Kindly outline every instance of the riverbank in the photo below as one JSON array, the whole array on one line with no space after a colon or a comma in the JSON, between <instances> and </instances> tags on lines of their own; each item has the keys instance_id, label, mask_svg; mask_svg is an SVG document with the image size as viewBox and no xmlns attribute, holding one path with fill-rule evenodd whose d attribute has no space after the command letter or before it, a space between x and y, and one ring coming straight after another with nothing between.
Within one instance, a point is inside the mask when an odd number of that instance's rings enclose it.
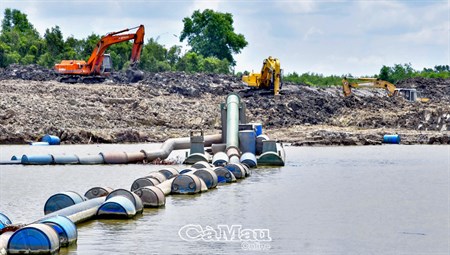
<instances>
[{"instance_id":1,"label":"riverbank","mask_svg":"<svg viewBox=\"0 0 450 255\"><path fill-rule=\"evenodd\" d=\"M0 73L0 144L20 144L38 140L43 135L48 133L60 136L64 144L112 143L162 142L169 138L187 136L191 130L203 130L208 134L220 132L220 117L219 104L223 102L228 93L240 91L246 87L235 76L175 73L145 74L144 80L134 84L128 84L120 80L120 76L101 84L90 85L82 84L66 84L55 81L55 77L44 74L32 76L20 69L15 72L4 68ZM425 96L433 95L429 104L407 102L400 98L387 98L382 90L354 90L354 95L344 99L340 87L320 88L298 85L285 85L283 94L278 99L269 94L251 93L242 94L247 108L247 118L253 122L263 123L265 132L272 138L299 146L322 145L357 145L380 144L383 135L396 133L402 135L402 144L449 144L450 116L450 107L448 93L450 82L446 80L430 82L426 79L427 86L421 86L424 82L420 81L416 84L411 79L408 86L420 88Z\"/></svg>"}]
</instances>

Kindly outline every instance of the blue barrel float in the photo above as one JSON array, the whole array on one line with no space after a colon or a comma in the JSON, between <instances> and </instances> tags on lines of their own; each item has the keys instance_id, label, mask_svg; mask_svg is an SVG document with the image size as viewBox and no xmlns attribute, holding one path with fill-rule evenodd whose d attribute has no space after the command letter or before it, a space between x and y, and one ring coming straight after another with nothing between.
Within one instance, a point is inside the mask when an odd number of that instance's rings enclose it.
<instances>
[{"instance_id":1,"label":"blue barrel float","mask_svg":"<svg viewBox=\"0 0 450 255\"><path fill-rule=\"evenodd\" d=\"M48 214L65 208L75 204L81 203L82 202L86 200L79 194L73 191L65 191L67 192L63 192L52 195L46 202L44 206L44 214Z\"/></svg>"},{"instance_id":2,"label":"blue barrel float","mask_svg":"<svg viewBox=\"0 0 450 255\"><path fill-rule=\"evenodd\" d=\"M57 136L49 135L47 134L42 137L41 142L46 142L50 145L59 145L60 143L60 138Z\"/></svg>"},{"instance_id":3,"label":"blue barrel float","mask_svg":"<svg viewBox=\"0 0 450 255\"><path fill-rule=\"evenodd\" d=\"M58 234L57 234L52 227L41 223L31 224L27 226L16 231L10 238L8 242L7 250L8 254L53 254L57 252L60 247Z\"/></svg>"},{"instance_id":4,"label":"blue barrel float","mask_svg":"<svg viewBox=\"0 0 450 255\"><path fill-rule=\"evenodd\" d=\"M65 216L58 215L45 219L41 220L40 223L43 223L50 226L55 230L59 237L60 245L61 247L65 247L70 245L76 243L77 239L77 229L75 225L70 219Z\"/></svg>"},{"instance_id":5,"label":"blue barrel float","mask_svg":"<svg viewBox=\"0 0 450 255\"><path fill-rule=\"evenodd\" d=\"M0 213L0 230L1 230L6 226L12 224L12 223L8 217L2 213Z\"/></svg>"},{"instance_id":6,"label":"blue barrel float","mask_svg":"<svg viewBox=\"0 0 450 255\"><path fill-rule=\"evenodd\" d=\"M252 130L242 130L244 131L239 131L239 149L240 149L242 153L249 152L256 154L256 133Z\"/></svg>"},{"instance_id":7,"label":"blue barrel float","mask_svg":"<svg viewBox=\"0 0 450 255\"><path fill-rule=\"evenodd\" d=\"M50 154L42 154L38 155L23 155L21 159L21 163L25 165L46 165L54 163L54 159L52 155Z\"/></svg>"},{"instance_id":8,"label":"blue barrel float","mask_svg":"<svg viewBox=\"0 0 450 255\"><path fill-rule=\"evenodd\" d=\"M262 134L262 124L260 123L251 123L253 126L256 133L256 136L258 136Z\"/></svg>"},{"instance_id":9,"label":"blue barrel float","mask_svg":"<svg viewBox=\"0 0 450 255\"><path fill-rule=\"evenodd\" d=\"M113 191L106 197L106 201L116 196L121 196L125 197L133 203L135 209L137 214L141 214L143 211L143 206L142 201L139 196L134 193L124 189L117 189Z\"/></svg>"},{"instance_id":10,"label":"blue barrel float","mask_svg":"<svg viewBox=\"0 0 450 255\"><path fill-rule=\"evenodd\" d=\"M131 200L127 197L119 195L121 196L115 196L107 199L98 209L97 213L97 217L102 218L133 218L136 214L136 210L135 206Z\"/></svg>"},{"instance_id":11,"label":"blue barrel float","mask_svg":"<svg viewBox=\"0 0 450 255\"><path fill-rule=\"evenodd\" d=\"M211 169L205 168L201 169L198 169L192 172L195 175L202 179L205 183L207 188L209 189L214 188L217 186L218 182L218 177L215 172Z\"/></svg>"},{"instance_id":12,"label":"blue barrel float","mask_svg":"<svg viewBox=\"0 0 450 255\"><path fill-rule=\"evenodd\" d=\"M400 135L396 134L394 135L384 135L383 138L383 143L392 144L400 144L401 138L400 140Z\"/></svg>"},{"instance_id":13,"label":"blue barrel float","mask_svg":"<svg viewBox=\"0 0 450 255\"><path fill-rule=\"evenodd\" d=\"M218 178L218 183L229 183L236 182L236 178L233 173L226 168L224 167L216 167L215 169L214 167L214 172L215 172Z\"/></svg>"},{"instance_id":14,"label":"blue barrel float","mask_svg":"<svg viewBox=\"0 0 450 255\"><path fill-rule=\"evenodd\" d=\"M240 161L241 163L246 165L250 168L253 168L257 166L257 161L256 156L252 153L248 152L241 154Z\"/></svg>"}]
</instances>

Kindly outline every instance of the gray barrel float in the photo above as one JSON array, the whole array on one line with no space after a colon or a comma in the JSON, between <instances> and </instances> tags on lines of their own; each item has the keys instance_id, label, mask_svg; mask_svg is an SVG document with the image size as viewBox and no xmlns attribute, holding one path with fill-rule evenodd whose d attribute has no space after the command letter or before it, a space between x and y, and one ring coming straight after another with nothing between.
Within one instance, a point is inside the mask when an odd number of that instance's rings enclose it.
<instances>
[{"instance_id":1,"label":"gray barrel float","mask_svg":"<svg viewBox=\"0 0 450 255\"><path fill-rule=\"evenodd\" d=\"M218 178L216 174L213 170L206 168L202 168L204 169L198 169L194 171L193 170L193 174L197 176L202 179L205 183L206 187L209 189L214 188L217 186L218 182Z\"/></svg>"},{"instance_id":2,"label":"gray barrel float","mask_svg":"<svg viewBox=\"0 0 450 255\"><path fill-rule=\"evenodd\" d=\"M126 152L127 159L127 163L132 163L143 162L145 158L145 154L142 152Z\"/></svg>"},{"instance_id":3,"label":"gray barrel float","mask_svg":"<svg viewBox=\"0 0 450 255\"><path fill-rule=\"evenodd\" d=\"M236 182L236 178L232 172L226 168L224 167L216 167L215 169L214 167L214 172L215 172L218 178L218 183L229 183Z\"/></svg>"},{"instance_id":4,"label":"gray barrel float","mask_svg":"<svg viewBox=\"0 0 450 255\"><path fill-rule=\"evenodd\" d=\"M95 155L89 155L79 156L79 160L80 164L86 165L97 164L104 164L104 160L102 155L97 154Z\"/></svg>"},{"instance_id":5,"label":"gray barrel float","mask_svg":"<svg viewBox=\"0 0 450 255\"><path fill-rule=\"evenodd\" d=\"M149 173L148 177L151 177L157 179L159 182L160 183L164 182L167 178L166 179L165 175L158 171L154 171L154 172Z\"/></svg>"},{"instance_id":6,"label":"gray barrel float","mask_svg":"<svg viewBox=\"0 0 450 255\"><path fill-rule=\"evenodd\" d=\"M40 155L23 155L21 159L21 163L25 165L44 165L53 164L54 162L53 156L50 154L44 154Z\"/></svg>"},{"instance_id":7,"label":"gray barrel float","mask_svg":"<svg viewBox=\"0 0 450 255\"><path fill-rule=\"evenodd\" d=\"M237 179L241 179L245 178L247 174L245 169L241 164L235 163L237 164L229 164L224 167L226 168L232 172Z\"/></svg>"},{"instance_id":8,"label":"gray barrel float","mask_svg":"<svg viewBox=\"0 0 450 255\"><path fill-rule=\"evenodd\" d=\"M79 194L73 191L66 191L68 192L63 192L52 195L46 202L44 206L44 214L48 214L65 208L78 203L85 201L85 199Z\"/></svg>"},{"instance_id":9,"label":"gray barrel float","mask_svg":"<svg viewBox=\"0 0 450 255\"><path fill-rule=\"evenodd\" d=\"M142 177L135 180L132 184L130 189L132 192L139 189L143 187L150 186L154 186L161 183L159 180L151 176L145 176L147 177Z\"/></svg>"},{"instance_id":10,"label":"gray barrel float","mask_svg":"<svg viewBox=\"0 0 450 255\"><path fill-rule=\"evenodd\" d=\"M245 164L241 164L245 171L245 177L249 177L251 174L250 168Z\"/></svg>"},{"instance_id":11,"label":"gray barrel float","mask_svg":"<svg viewBox=\"0 0 450 255\"><path fill-rule=\"evenodd\" d=\"M199 161L197 162L190 167L197 169L208 168L212 168L212 167L208 162L204 161Z\"/></svg>"},{"instance_id":12,"label":"gray barrel float","mask_svg":"<svg viewBox=\"0 0 450 255\"><path fill-rule=\"evenodd\" d=\"M73 155L53 155L55 165L56 164L79 164L79 159L77 155L71 154Z\"/></svg>"},{"instance_id":13,"label":"gray barrel float","mask_svg":"<svg viewBox=\"0 0 450 255\"><path fill-rule=\"evenodd\" d=\"M184 173L186 174L181 174L175 177L172 183L171 192L177 194L194 194L198 193L202 191L202 183L201 179L197 176L191 173Z\"/></svg>"},{"instance_id":14,"label":"gray barrel float","mask_svg":"<svg viewBox=\"0 0 450 255\"><path fill-rule=\"evenodd\" d=\"M259 155L263 153L263 141L268 140L269 140L269 137L266 135L258 135L256 139L256 155Z\"/></svg>"},{"instance_id":15,"label":"gray barrel float","mask_svg":"<svg viewBox=\"0 0 450 255\"><path fill-rule=\"evenodd\" d=\"M108 164L124 164L128 163L128 161L127 154L124 152L101 152L100 154L103 158L105 163Z\"/></svg>"},{"instance_id":16,"label":"gray barrel float","mask_svg":"<svg viewBox=\"0 0 450 255\"><path fill-rule=\"evenodd\" d=\"M105 201L105 197L98 197L68 207L52 213L47 215L42 219L45 219L53 216L62 215L67 217L76 224L86 221L96 216L97 211L101 204Z\"/></svg>"},{"instance_id":17,"label":"gray barrel float","mask_svg":"<svg viewBox=\"0 0 450 255\"><path fill-rule=\"evenodd\" d=\"M131 218L135 216L137 212L135 206L131 200L127 197L120 195L109 198L98 208L97 217L102 218Z\"/></svg>"},{"instance_id":18,"label":"gray barrel float","mask_svg":"<svg viewBox=\"0 0 450 255\"><path fill-rule=\"evenodd\" d=\"M106 197L106 201L116 196L123 196L129 199L133 204L135 208L136 212L136 213L141 214L143 211L143 206L142 201L139 196L138 196L134 193L124 189L117 189L113 191Z\"/></svg>"},{"instance_id":19,"label":"gray barrel float","mask_svg":"<svg viewBox=\"0 0 450 255\"><path fill-rule=\"evenodd\" d=\"M224 152L219 152L215 153L212 160L212 164L217 167L217 166L221 166L225 165L229 162L229 158L227 154Z\"/></svg>"},{"instance_id":20,"label":"gray barrel float","mask_svg":"<svg viewBox=\"0 0 450 255\"><path fill-rule=\"evenodd\" d=\"M2 213L0 213L0 230L1 230L6 226L12 224L11 220L5 215Z\"/></svg>"},{"instance_id":21,"label":"gray barrel float","mask_svg":"<svg viewBox=\"0 0 450 255\"><path fill-rule=\"evenodd\" d=\"M84 194L85 199L86 198L89 199L98 198L96 197L101 197L105 196L105 197L113 191L113 189L109 187L94 187L90 189Z\"/></svg>"},{"instance_id":22,"label":"gray barrel float","mask_svg":"<svg viewBox=\"0 0 450 255\"><path fill-rule=\"evenodd\" d=\"M257 161L256 157L253 153L247 152L243 154L242 154L240 158L240 162L243 164L244 164L250 168L258 167L257 166Z\"/></svg>"},{"instance_id":23,"label":"gray barrel float","mask_svg":"<svg viewBox=\"0 0 450 255\"><path fill-rule=\"evenodd\" d=\"M40 223L43 223L52 227L58 235L59 237L59 243L61 247L66 247L75 243L76 243L77 239L77 229L75 225L70 219L65 216L57 215L59 216L53 216L53 217L41 220Z\"/></svg>"},{"instance_id":24,"label":"gray barrel float","mask_svg":"<svg viewBox=\"0 0 450 255\"><path fill-rule=\"evenodd\" d=\"M165 205L166 200L165 195L161 189L157 187L153 186L146 186L134 191L134 193L140 197L142 201L144 207L160 207Z\"/></svg>"},{"instance_id":25,"label":"gray barrel float","mask_svg":"<svg viewBox=\"0 0 450 255\"><path fill-rule=\"evenodd\" d=\"M164 168L157 171L161 173L167 178L165 179L169 179L178 175L179 174L178 170L175 170L177 169L170 167L166 167L168 168Z\"/></svg>"},{"instance_id":26,"label":"gray barrel float","mask_svg":"<svg viewBox=\"0 0 450 255\"><path fill-rule=\"evenodd\" d=\"M7 248L8 254L53 254L57 252L60 248L59 239L58 235L51 226L45 224L39 223L31 224L27 226L16 231L9 239Z\"/></svg>"}]
</instances>

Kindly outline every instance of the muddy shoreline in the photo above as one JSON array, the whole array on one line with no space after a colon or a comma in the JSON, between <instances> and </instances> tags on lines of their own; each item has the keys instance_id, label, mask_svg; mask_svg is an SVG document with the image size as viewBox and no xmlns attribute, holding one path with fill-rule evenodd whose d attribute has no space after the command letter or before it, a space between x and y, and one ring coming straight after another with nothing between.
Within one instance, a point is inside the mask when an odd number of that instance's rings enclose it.
<instances>
[{"instance_id":1,"label":"muddy shoreline","mask_svg":"<svg viewBox=\"0 0 450 255\"><path fill-rule=\"evenodd\" d=\"M126 83L120 73L114 75L105 83L92 85L60 83L56 81L57 76L52 71L33 66L23 67L15 66L0 70L0 144L22 144L37 140L46 133L60 136L64 144L162 142L169 138L188 136L190 131L203 129L206 134L220 133L220 117L219 106L229 92L238 92L245 88L238 78L226 75L171 73L145 74L144 80L134 84ZM450 126L450 81L439 79L411 79L398 84L405 87L415 87L432 100L428 104L408 102L400 98L387 98L382 90L355 90L351 97L343 98L340 87L316 88L299 85L286 85L282 95L276 99L271 94L258 93L241 93L247 108L247 117L250 121L263 123L264 132L274 139L296 146L380 145L384 134L401 134L403 144L450 144L449 134Z\"/></svg>"}]
</instances>

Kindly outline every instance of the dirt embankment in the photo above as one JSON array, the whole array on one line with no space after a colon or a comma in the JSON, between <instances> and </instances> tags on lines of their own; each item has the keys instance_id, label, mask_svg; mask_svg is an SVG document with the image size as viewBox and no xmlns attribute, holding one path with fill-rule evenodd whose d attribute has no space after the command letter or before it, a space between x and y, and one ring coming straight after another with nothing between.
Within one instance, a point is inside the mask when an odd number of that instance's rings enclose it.
<instances>
[{"instance_id":1,"label":"dirt embankment","mask_svg":"<svg viewBox=\"0 0 450 255\"><path fill-rule=\"evenodd\" d=\"M245 86L238 78L226 75L192 74L167 72L154 74L146 73L143 80L134 84L127 84L124 74L116 73L106 83L93 85L60 83L56 81L58 75L52 71L35 66L12 66L6 69L0 69L0 143L21 143L38 140L45 133L59 135L65 143L112 142L161 142L171 137L187 136L190 130L204 129L208 134L220 132L220 121L219 104L224 101L228 93L243 90ZM341 145L380 144L383 134L400 133L404 142L411 144L449 144L450 116L450 80L420 78L407 80L399 84L399 87L415 87L423 96L431 98L430 103L412 103L399 98L387 98L382 90L354 90L352 97L344 98L340 88L313 88L306 86L286 85L282 96L275 98L269 94L251 93L243 98L247 108L247 115L249 120L262 123L267 133L274 138L297 145Z\"/></svg>"}]
</instances>

